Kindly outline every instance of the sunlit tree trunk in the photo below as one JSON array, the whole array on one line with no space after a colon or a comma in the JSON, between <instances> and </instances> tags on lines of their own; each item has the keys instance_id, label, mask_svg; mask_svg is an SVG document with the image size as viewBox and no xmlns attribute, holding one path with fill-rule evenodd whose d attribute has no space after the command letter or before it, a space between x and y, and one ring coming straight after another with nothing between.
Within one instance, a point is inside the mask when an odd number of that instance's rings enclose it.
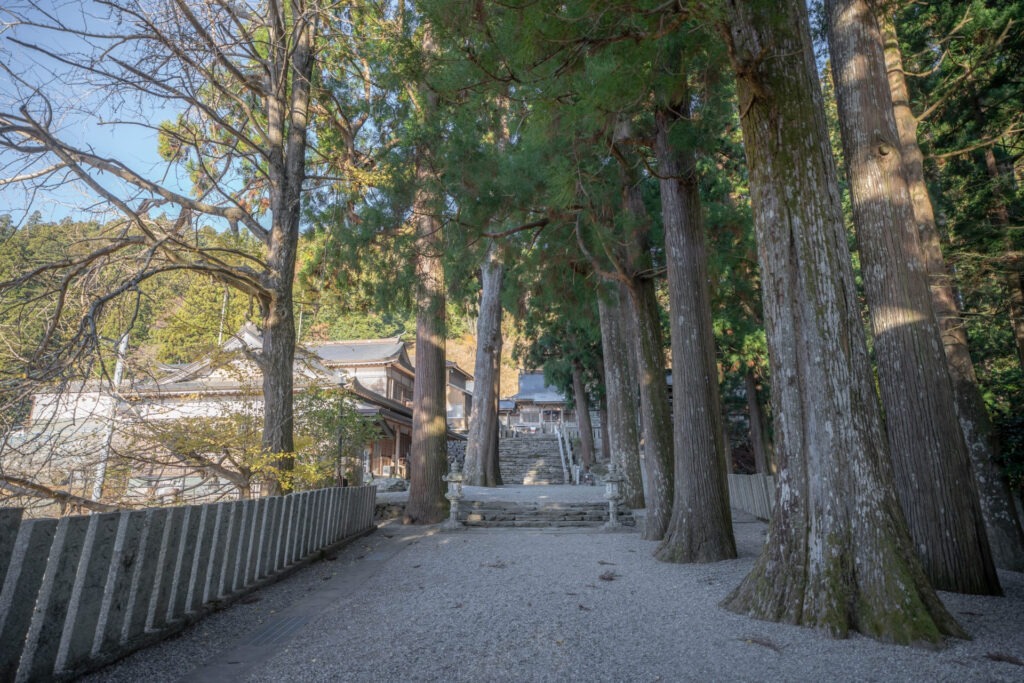
<instances>
[{"instance_id":1,"label":"sunlit tree trunk","mask_svg":"<svg viewBox=\"0 0 1024 683\"><path fill-rule=\"evenodd\" d=\"M802 0L765 3L758 0L727 0L725 34L737 79L738 95L757 239L771 377L778 485L767 542L749 575L724 603L727 608L761 618L818 627L837 637L853 630L891 642L941 641L943 634L964 635L926 580L897 502L859 311L836 177L813 54L806 5Z\"/></svg>"},{"instance_id":2,"label":"sunlit tree trunk","mask_svg":"<svg viewBox=\"0 0 1024 683\"><path fill-rule=\"evenodd\" d=\"M975 478L957 415L939 329L934 317L918 231L907 187L878 24L868 0L826 0L825 4L840 126L867 301L870 311L882 401L898 497L926 573L934 588L968 593L1001 594L982 517Z\"/></svg>"},{"instance_id":3,"label":"sunlit tree trunk","mask_svg":"<svg viewBox=\"0 0 1024 683\"><path fill-rule=\"evenodd\" d=\"M314 61L314 22L307 22L304 29L294 33L294 45L289 56L280 48L282 54L271 63L290 73L282 81L281 89L267 97L267 136L271 223L268 241L264 286L270 295L261 304L263 316L263 344L260 363L263 374L264 423L262 442L263 451L275 456L274 465L281 471L291 470L294 464L293 417L293 364L296 336L293 308L293 285L298 242L302 187L304 183L310 100L310 83ZM278 477L272 475L267 484L267 495L279 495L285 488ZM270 23L271 44L283 46L286 41L273 33L284 28ZM290 93L283 83L291 83Z\"/></svg>"},{"instance_id":4,"label":"sunlit tree trunk","mask_svg":"<svg viewBox=\"0 0 1024 683\"><path fill-rule=\"evenodd\" d=\"M412 436L410 450L410 487L406 511L407 521L422 524L440 523L447 515L446 485L443 480L448 468L447 451L445 285L442 258L444 248L443 227L438 216L437 199L432 189L437 182L432 153L427 144L423 143L417 151L415 176L417 189L413 209L413 219L416 232L416 348L413 402ZM437 94L424 86L421 93L423 110L429 114L437 109ZM430 32L426 31L423 36L424 52L430 54L435 50Z\"/></svg>"},{"instance_id":5,"label":"sunlit tree trunk","mask_svg":"<svg viewBox=\"0 0 1024 683\"><path fill-rule=\"evenodd\" d=\"M960 425L968 447L978 486L981 506L996 567L1024 572L1024 534L1011 495L1007 479L993 458L997 450L993 427L986 408L969 350L966 328L959 309L951 277L943 257L932 204L924 176L923 155L918 143L918 122L910 107L910 97L903 68L902 56L892 19L876 7L876 13L883 33L886 68L897 129L899 134L904 174L906 179L930 285L932 307L940 328Z\"/></svg>"},{"instance_id":6,"label":"sunlit tree trunk","mask_svg":"<svg viewBox=\"0 0 1024 683\"><path fill-rule=\"evenodd\" d=\"M705 239L697 181L696 156L692 149L676 149L669 143L669 130L675 121L689 116L688 92L684 87L681 99L669 108L659 108L654 115L657 129L655 147L658 162L671 314L670 328L673 360L673 372L674 498L671 518L664 538L655 555L659 560L673 562L710 562L734 558L736 554L728 492L726 448L713 335Z\"/></svg>"}]
</instances>

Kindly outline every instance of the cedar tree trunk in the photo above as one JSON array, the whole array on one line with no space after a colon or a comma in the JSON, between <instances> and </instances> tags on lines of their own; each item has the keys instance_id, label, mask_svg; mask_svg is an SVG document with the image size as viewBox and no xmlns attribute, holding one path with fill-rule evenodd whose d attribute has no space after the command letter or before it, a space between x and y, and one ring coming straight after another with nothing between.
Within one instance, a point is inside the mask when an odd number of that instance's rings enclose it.
<instances>
[{"instance_id":1,"label":"cedar tree trunk","mask_svg":"<svg viewBox=\"0 0 1024 683\"><path fill-rule=\"evenodd\" d=\"M500 483L494 475L499 471L497 459L498 412L500 360L502 342L501 323L502 314L500 297L503 277L503 267L496 254L497 245L492 241L481 269L482 288L477 330L477 345L474 370L475 388L464 466L465 484L476 486L496 486Z\"/></svg>"},{"instance_id":2,"label":"cedar tree trunk","mask_svg":"<svg viewBox=\"0 0 1024 683\"><path fill-rule=\"evenodd\" d=\"M894 494L891 469L857 301L836 176L815 65L806 6L802 0L767 3L756 0L728 0L725 36L737 78L739 103L757 237L771 376L778 484L768 539L750 574L723 603L728 609L766 619L813 626L843 638L851 629L882 640L904 643L919 641L941 642L943 634L964 635L926 580Z\"/></svg>"},{"instance_id":3,"label":"cedar tree trunk","mask_svg":"<svg viewBox=\"0 0 1024 683\"><path fill-rule=\"evenodd\" d=\"M904 172L919 234L930 285L932 307L940 328L959 421L970 455L978 485L981 507L996 567L1024 572L1024 535L1005 475L994 458L997 448L994 430L986 408L969 350L966 328L959 309L950 274L943 257L932 204L925 181L922 152L918 143L918 122L910 107L910 97L903 68L902 56L894 26L890 17L878 11L877 16L882 29L886 64L894 114L899 135Z\"/></svg>"},{"instance_id":4,"label":"cedar tree trunk","mask_svg":"<svg viewBox=\"0 0 1024 683\"><path fill-rule=\"evenodd\" d=\"M417 263L416 364L414 382L412 435L410 451L410 485L406 516L411 523L431 524L442 521L447 516L446 485L442 478L448 472L447 447L444 274L441 259L441 224L419 190L417 205Z\"/></svg>"},{"instance_id":5,"label":"cedar tree trunk","mask_svg":"<svg viewBox=\"0 0 1024 683\"><path fill-rule=\"evenodd\" d=\"M757 382L753 371L748 369L745 374L745 390L748 409L750 438L754 455L755 471L760 474L769 474L769 460L767 446L766 420L757 388Z\"/></svg>"},{"instance_id":6,"label":"cedar tree trunk","mask_svg":"<svg viewBox=\"0 0 1024 683\"><path fill-rule=\"evenodd\" d=\"M829 39L840 125L868 306L871 314L880 387L898 497L916 547L932 585L937 589L979 594L1002 594L987 537L968 449L958 420L940 332L934 316L918 231L905 179L879 27L868 0L825 0Z\"/></svg>"},{"instance_id":7,"label":"cedar tree trunk","mask_svg":"<svg viewBox=\"0 0 1024 683\"><path fill-rule=\"evenodd\" d=\"M583 365L578 361L572 361L572 374L574 401L576 409L578 429L580 434L581 454L581 462L588 470L594 463L594 448L593 427L590 419L589 398L583 377Z\"/></svg>"},{"instance_id":8,"label":"cedar tree trunk","mask_svg":"<svg viewBox=\"0 0 1024 683\"><path fill-rule=\"evenodd\" d=\"M421 143L416 160L416 192L413 209L416 234L416 359L414 380L412 434L410 450L410 485L405 522L430 524L442 521L448 514L448 502L444 497L447 487L442 478L448 471L446 389L447 379L446 356L446 308L443 254L443 229L436 210L437 198L432 190L438 180L432 153L427 144ZM437 94L423 87L423 110L429 113L437 109ZM431 34L428 30L423 37L424 51L429 54L435 49Z\"/></svg>"},{"instance_id":9,"label":"cedar tree trunk","mask_svg":"<svg viewBox=\"0 0 1024 683\"><path fill-rule=\"evenodd\" d=\"M634 375L631 360L633 352L624 333L625 325L621 286L614 284L598 294L598 303L602 342L608 427L607 431L611 460L626 480L621 484L622 504L631 509L641 509L645 507L639 448L639 440L637 426L637 382Z\"/></svg>"},{"instance_id":10,"label":"cedar tree trunk","mask_svg":"<svg viewBox=\"0 0 1024 683\"><path fill-rule=\"evenodd\" d=\"M643 538L647 540L662 540L671 515L673 498L673 436L665 370L664 344L654 283L650 277L641 274L650 271L650 219L645 209L639 183L626 175L623 188L623 209L632 228L626 243L628 276L624 282L631 310L633 329L625 337L633 342L640 399L640 423L644 446L644 467L646 474L645 498L647 515Z\"/></svg>"},{"instance_id":11,"label":"cedar tree trunk","mask_svg":"<svg viewBox=\"0 0 1024 683\"><path fill-rule=\"evenodd\" d=\"M660 560L680 563L717 561L736 557L728 490L726 448L713 335L705 240L696 173L696 156L692 149L676 149L669 144L669 130L675 121L689 116L689 105L684 88L684 97L670 108L660 108L655 112L656 142L671 314L670 326L673 361L673 390L674 478L674 499L671 518L665 537L654 555Z\"/></svg>"}]
</instances>

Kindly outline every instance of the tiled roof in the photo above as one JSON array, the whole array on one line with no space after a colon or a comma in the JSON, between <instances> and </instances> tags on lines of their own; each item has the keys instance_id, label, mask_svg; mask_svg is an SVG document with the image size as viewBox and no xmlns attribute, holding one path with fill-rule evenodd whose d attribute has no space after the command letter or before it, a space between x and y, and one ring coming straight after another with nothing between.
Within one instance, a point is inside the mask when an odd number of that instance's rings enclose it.
<instances>
[{"instance_id":1,"label":"tiled roof","mask_svg":"<svg viewBox=\"0 0 1024 683\"><path fill-rule=\"evenodd\" d=\"M399 359L404 349L404 344L398 337L389 339L326 342L315 346L311 346L310 350L321 358L327 365L346 365L382 363Z\"/></svg>"},{"instance_id":2,"label":"tiled roof","mask_svg":"<svg viewBox=\"0 0 1024 683\"><path fill-rule=\"evenodd\" d=\"M546 383L542 373L525 373L520 375L519 382L519 392L509 400L522 401L531 401L535 403L566 403L564 395Z\"/></svg>"}]
</instances>

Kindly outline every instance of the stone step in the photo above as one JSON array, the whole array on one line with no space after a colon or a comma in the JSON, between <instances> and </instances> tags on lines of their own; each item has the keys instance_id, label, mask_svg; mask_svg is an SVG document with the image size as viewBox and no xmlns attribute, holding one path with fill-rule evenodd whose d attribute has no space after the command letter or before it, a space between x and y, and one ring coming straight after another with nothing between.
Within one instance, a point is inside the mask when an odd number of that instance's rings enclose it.
<instances>
[{"instance_id":1,"label":"stone step","mask_svg":"<svg viewBox=\"0 0 1024 683\"><path fill-rule=\"evenodd\" d=\"M490 501L464 501L460 503L459 520L469 527L516 527L523 528L568 527L602 527L608 519L608 506L604 503L533 503ZM405 509L405 500L387 501L378 500L374 516L381 520L403 517ZM637 523L632 511L619 508L619 521L623 526L632 527Z\"/></svg>"},{"instance_id":2,"label":"stone step","mask_svg":"<svg viewBox=\"0 0 1024 683\"><path fill-rule=\"evenodd\" d=\"M459 518L466 526L477 527L601 527L608 521L608 505L603 503L534 503L487 501L463 501L460 505ZM620 523L626 526L632 526L634 522L631 512L620 510L619 519Z\"/></svg>"},{"instance_id":3,"label":"stone step","mask_svg":"<svg viewBox=\"0 0 1024 683\"><path fill-rule=\"evenodd\" d=\"M565 483L557 437L550 435L530 435L514 438L502 439L499 443L499 460L503 482L528 485L561 484Z\"/></svg>"}]
</instances>

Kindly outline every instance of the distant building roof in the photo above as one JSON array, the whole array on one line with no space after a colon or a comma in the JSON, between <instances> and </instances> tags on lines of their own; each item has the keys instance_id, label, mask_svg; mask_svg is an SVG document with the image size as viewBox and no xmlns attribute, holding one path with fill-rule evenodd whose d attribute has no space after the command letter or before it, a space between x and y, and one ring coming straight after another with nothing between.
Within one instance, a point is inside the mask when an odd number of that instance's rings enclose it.
<instances>
[{"instance_id":1,"label":"distant building roof","mask_svg":"<svg viewBox=\"0 0 1024 683\"><path fill-rule=\"evenodd\" d=\"M565 403L566 399L561 392L547 384L542 373L521 373L519 379L519 392L508 399L518 402L549 403Z\"/></svg>"},{"instance_id":2,"label":"distant building roof","mask_svg":"<svg viewBox=\"0 0 1024 683\"><path fill-rule=\"evenodd\" d=\"M311 351L316 354L328 365L352 365L379 364L398 360L404 355L405 345L399 337L384 339L337 341L326 342L310 347Z\"/></svg>"}]
</instances>

